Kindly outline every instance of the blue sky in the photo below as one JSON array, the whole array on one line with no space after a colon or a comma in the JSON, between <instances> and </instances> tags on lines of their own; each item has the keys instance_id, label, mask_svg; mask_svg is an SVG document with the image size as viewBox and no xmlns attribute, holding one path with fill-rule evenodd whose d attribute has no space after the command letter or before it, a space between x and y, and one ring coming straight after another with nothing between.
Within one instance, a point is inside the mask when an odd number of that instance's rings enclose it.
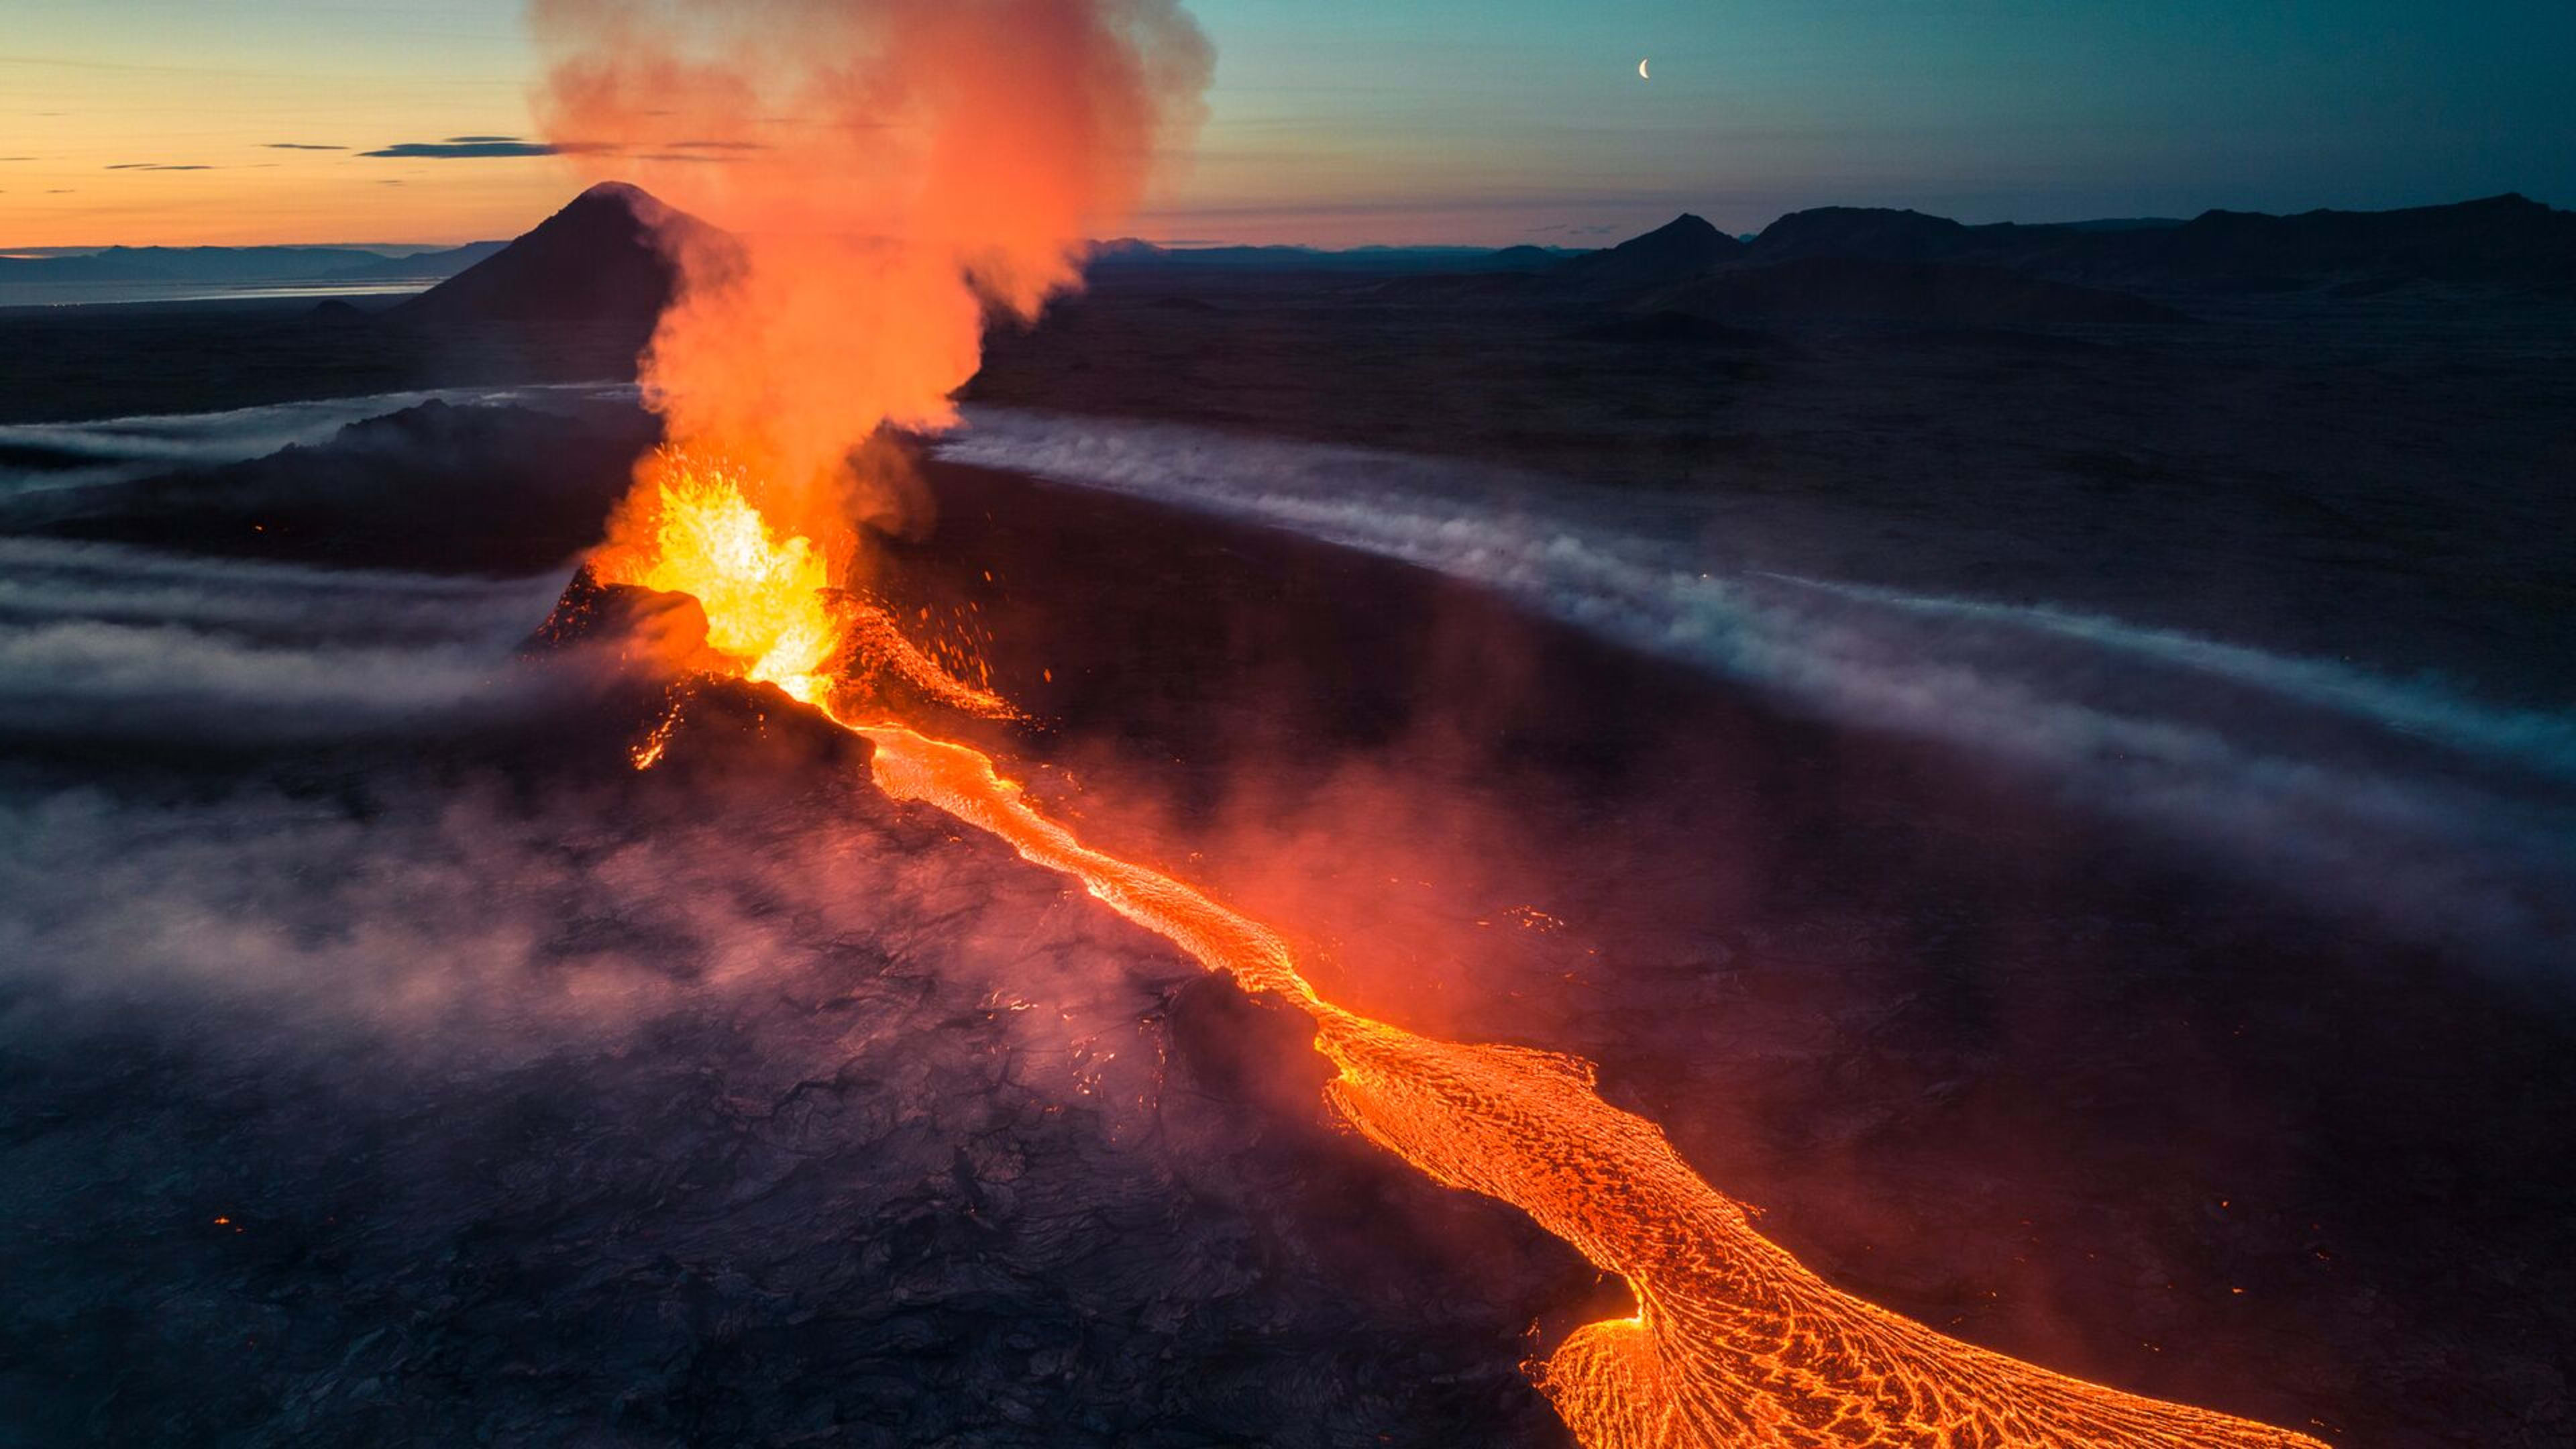
<instances>
[{"instance_id":1,"label":"blue sky","mask_svg":"<svg viewBox=\"0 0 2576 1449\"><path fill-rule=\"evenodd\" d=\"M1135 229L1164 239L1352 242L1589 240L1641 230L1687 208L1741 231L1795 208L1828 203L1902 205L1977 220L2408 205L2514 190L2576 205L2576 5L2465 0L2442 6L2386 0L2040 4L1982 0L1494 0L1474 5L1395 0L1199 0L1192 7L1219 50L1208 130ZM563 199L570 173L548 157L370 158L363 151L526 132L535 65L515 1L0 0L0 246L124 241L449 240L517 231Z\"/></svg>"}]
</instances>

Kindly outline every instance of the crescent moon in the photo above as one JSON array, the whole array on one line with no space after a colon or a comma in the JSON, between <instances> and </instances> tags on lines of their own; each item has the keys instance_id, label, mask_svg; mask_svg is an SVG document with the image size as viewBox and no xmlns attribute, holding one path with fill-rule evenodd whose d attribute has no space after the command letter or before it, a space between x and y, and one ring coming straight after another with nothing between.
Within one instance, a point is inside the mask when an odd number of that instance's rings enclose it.
<instances>
[{"instance_id":1,"label":"crescent moon","mask_svg":"<svg viewBox=\"0 0 2576 1449\"><path fill-rule=\"evenodd\" d=\"M1641 59L1638 69L1638 73L1641 79L1651 79L1648 70L1648 60Z\"/></svg>"}]
</instances>

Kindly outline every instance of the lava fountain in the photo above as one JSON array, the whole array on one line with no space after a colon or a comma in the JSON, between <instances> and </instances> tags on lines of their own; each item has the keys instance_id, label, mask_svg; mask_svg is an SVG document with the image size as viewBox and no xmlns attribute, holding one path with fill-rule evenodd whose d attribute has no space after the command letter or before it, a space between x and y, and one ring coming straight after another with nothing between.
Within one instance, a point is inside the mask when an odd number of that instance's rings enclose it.
<instances>
[{"instance_id":1,"label":"lava fountain","mask_svg":"<svg viewBox=\"0 0 2576 1449\"><path fill-rule=\"evenodd\" d=\"M977 370L987 319L1032 322L1049 299L1076 286L1091 238L1117 234L1140 207L1160 158L1186 153L1214 62L1208 42L1175 0L529 0L532 29L549 68L535 105L547 142L594 179L631 181L710 227L662 229L679 281L640 365L642 389L676 445L743 465L735 482L762 514L846 566L852 520L890 528L916 523L925 501L901 460L878 446L883 428L936 429L956 422L954 395ZM622 516L611 527L632 540L641 521Z\"/></svg>"},{"instance_id":2,"label":"lava fountain","mask_svg":"<svg viewBox=\"0 0 2576 1449\"><path fill-rule=\"evenodd\" d=\"M934 737L892 716L852 679L887 669L953 706L1005 716L1008 703L943 671L902 639L888 615L831 592L811 541L773 531L725 469L666 454L644 541L606 549L594 564L603 579L692 594L706 607L709 646L735 676L772 684L873 744L872 778L889 796L934 807L1009 844L1028 862L1079 879L1094 898L1242 985L1309 1015L1316 1048L1338 1068L1326 1091L1332 1108L1357 1131L1439 1182L1511 1203L1632 1290L1636 1314L1576 1329L1535 1372L1538 1385L1585 1446L2204 1446L2318 1446L2304 1434L2092 1384L1959 1341L1833 1287L1753 1229L1747 1209L1697 1176L1655 1125L1602 1100L1586 1061L1532 1049L1438 1041L1339 1008L1314 991L1283 936L1158 869L1099 851L1030 805L985 752Z\"/></svg>"}]
</instances>

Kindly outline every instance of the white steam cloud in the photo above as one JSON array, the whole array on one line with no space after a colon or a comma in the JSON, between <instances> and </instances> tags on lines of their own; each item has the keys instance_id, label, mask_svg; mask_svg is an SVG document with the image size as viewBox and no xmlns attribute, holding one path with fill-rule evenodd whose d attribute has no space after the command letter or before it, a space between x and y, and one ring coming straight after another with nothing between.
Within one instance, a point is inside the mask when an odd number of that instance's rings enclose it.
<instances>
[{"instance_id":1,"label":"white steam cloud","mask_svg":"<svg viewBox=\"0 0 2576 1449\"><path fill-rule=\"evenodd\" d=\"M585 663L540 667L514 656L556 599L560 577L494 581L177 556L117 545L0 539L0 1038L38 1014L82 1019L148 1005L174 1023L211 1009L263 1023L233 1044L252 1057L307 1035L388 1041L436 1060L520 1061L710 1009L766 1019L854 993L942 1020L1008 988L1061 1006L1010 1028L1069 1095L1088 1079L1073 1056L1102 1031L1133 1037L1142 1003L1131 963L1179 979L1195 968L1136 942L1114 918L1061 906L1066 887L993 849L961 860L945 830L890 805L857 769L780 790L628 774ZM609 777L453 751L424 767L417 746L500 720L584 740ZM112 750L74 765L8 750L27 741ZM199 759L207 743L248 747L252 755ZM789 1073L830 1069L832 1042ZM121 745L138 746L145 769L121 770Z\"/></svg>"},{"instance_id":2,"label":"white steam cloud","mask_svg":"<svg viewBox=\"0 0 2576 1449\"><path fill-rule=\"evenodd\" d=\"M532 682L505 669L513 649L543 620L561 586L558 577L497 581L188 559L117 546L19 539L0 541L0 731L46 737L157 739L235 744L307 742L417 727L459 711L502 706L529 692Z\"/></svg>"}]
</instances>

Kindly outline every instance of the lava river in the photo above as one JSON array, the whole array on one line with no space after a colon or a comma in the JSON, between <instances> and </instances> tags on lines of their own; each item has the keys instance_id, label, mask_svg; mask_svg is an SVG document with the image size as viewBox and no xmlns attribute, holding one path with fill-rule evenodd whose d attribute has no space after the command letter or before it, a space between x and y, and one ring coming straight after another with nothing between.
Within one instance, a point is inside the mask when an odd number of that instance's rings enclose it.
<instances>
[{"instance_id":1,"label":"lava river","mask_svg":"<svg viewBox=\"0 0 2576 1449\"><path fill-rule=\"evenodd\" d=\"M1753 1229L1746 1208L1700 1179L1653 1124L1602 1100L1585 1061L1529 1048L1441 1042L1341 1009L1317 995L1282 936L1165 874L1092 848L1029 804L986 754L878 716L851 676L890 670L948 706L1003 717L1010 707L988 690L955 679L904 641L885 616L830 591L821 557L804 538L778 538L727 474L666 458L650 540L594 560L603 579L694 595L707 610L709 647L739 676L772 683L873 743L873 779L892 798L924 803L1005 841L1030 863L1075 877L1106 906L1252 991L1277 997L1313 1019L1316 1046L1339 1070L1326 1089L1333 1108L1359 1132L1436 1180L1510 1203L1630 1287L1637 1313L1576 1329L1536 1371L1537 1384L1585 1446L2318 1446L2317 1439L2232 1416L2119 1392L1964 1343L1834 1288Z\"/></svg>"}]
</instances>

